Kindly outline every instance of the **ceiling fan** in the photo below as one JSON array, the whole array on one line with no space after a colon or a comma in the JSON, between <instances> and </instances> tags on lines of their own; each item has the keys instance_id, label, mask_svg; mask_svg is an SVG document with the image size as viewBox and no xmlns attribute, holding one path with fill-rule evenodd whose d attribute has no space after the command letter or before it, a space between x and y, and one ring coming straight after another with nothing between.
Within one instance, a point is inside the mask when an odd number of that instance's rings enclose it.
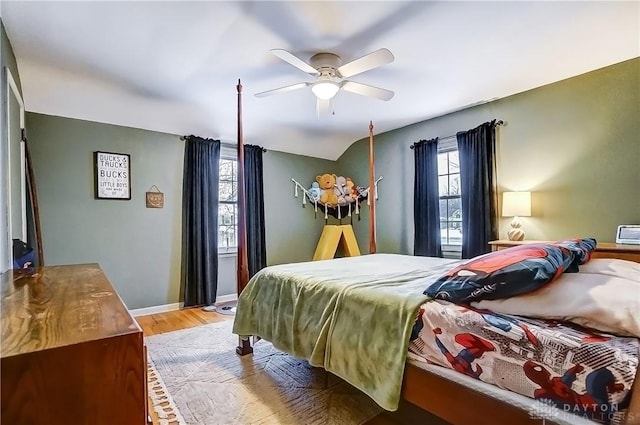
<instances>
[{"instance_id":1,"label":"ceiling fan","mask_svg":"<svg viewBox=\"0 0 640 425\"><path fill-rule=\"evenodd\" d=\"M324 112L328 112L332 99L340 89L357 94L371 97L386 101L390 100L394 95L393 91L344 79L392 62L394 58L393 54L386 48L381 48L360 58L344 64L338 55L331 53L318 53L311 57L308 63L289 52L283 49L274 49L270 50L274 55L304 72L316 77L315 82L302 82L254 94L258 97L264 97L309 87L317 98L317 111L319 116Z\"/></svg>"}]
</instances>

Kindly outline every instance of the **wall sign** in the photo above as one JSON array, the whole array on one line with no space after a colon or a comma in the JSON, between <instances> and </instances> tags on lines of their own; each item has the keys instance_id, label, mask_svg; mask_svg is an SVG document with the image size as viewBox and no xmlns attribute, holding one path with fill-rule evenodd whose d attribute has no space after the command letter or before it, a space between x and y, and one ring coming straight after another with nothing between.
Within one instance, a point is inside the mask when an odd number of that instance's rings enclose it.
<instances>
[{"instance_id":1,"label":"wall sign","mask_svg":"<svg viewBox=\"0 0 640 425\"><path fill-rule=\"evenodd\" d=\"M153 185L146 193L146 208L163 208L164 202L164 194L160 191L156 185ZM155 188L155 191L152 190Z\"/></svg>"},{"instance_id":2,"label":"wall sign","mask_svg":"<svg viewBox=\"0 0 640 425\"><path fill-rule=\"evenodd\" d=\"M130 163L130 155L116 153L96 151L94 155L95 181L95 195L96 199L112 199L131 200L131 195L130 186L131 186Z\"/></svg>"}]
</instances>

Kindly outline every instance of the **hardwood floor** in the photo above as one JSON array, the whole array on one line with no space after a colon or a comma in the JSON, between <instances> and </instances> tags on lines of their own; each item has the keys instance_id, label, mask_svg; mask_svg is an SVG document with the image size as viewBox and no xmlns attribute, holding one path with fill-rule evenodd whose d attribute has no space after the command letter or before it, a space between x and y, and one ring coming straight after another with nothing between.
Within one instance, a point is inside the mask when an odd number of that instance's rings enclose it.
<instances>
[{"instance_id":1,"label":"hardwood floor","mask_svg":"<svg viewBox=\"0 0 640 425\"><path fill-rule=\"evenodd\" d=\"M208 312L204 311L200 308L186 308L180 310L149 315L136 317L137 322L141 327L145 336L149 336L167 332L189 328L210 323L219 322L225 320L232 320L233 316L224 315L214 312Z\"/></svg>"},{"instance_id":2,"label":"hardwood floor","mask_svg":"<svg viewBox=\"0 0 640 425\"><path fill-rule=\"evenodd\" d=\"M204 311L200 308L186 308L181 310L136 317L136 320L143 330L144 336L149 336L193 327L226 320L232 320L233 316L224 315L214 312L208 312ZM392 420L384 414L381 414L362 425L398 425L399 423ZM154 412L150 410L150 413L153 425L160 425L160 422Z\"/></svg>"}]
</instances>

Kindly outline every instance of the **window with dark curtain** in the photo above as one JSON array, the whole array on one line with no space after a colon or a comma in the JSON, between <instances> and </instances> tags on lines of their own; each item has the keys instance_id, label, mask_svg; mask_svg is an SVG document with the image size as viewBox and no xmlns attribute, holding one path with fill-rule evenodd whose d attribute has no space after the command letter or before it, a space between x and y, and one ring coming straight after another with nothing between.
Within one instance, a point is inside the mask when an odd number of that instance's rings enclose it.
<instances>
[{"instance_id":1,"label":"window with dark curtain","mask_svg":"<svg viewBox=\"0 0 640 425\"><path fill-rule=\"evenodd\" d=\"M265 230L264 207L263 172L263 147L252 145L244 145L244 171L246 212L247 234L247 257L249 273L249 278L266 266L266 247Z\"/></svg>"},{"instance_id":2,"label":"window with dark curtain","mask_svg":"<svg viewBox=\"0 0 640 425\"><path fill-rule=\"evenodd\" d=\"M439 199L438 178L438 138L428 140L423 140L413 145L414 151L415 167L414 190L414 255L421 256L442 257L441 245Z\"/></svg>"},{"instance_id":3,"label":"window with dark curtain","mask_svg":"<svg viewBox=\"0 0 640 425\"><path fill-rule=\"evenodd\" d=\"M184 293L184 307L214 304L216 299L218 276L218 217L219 181L220 141L192 136L187 136L185 140L183 183L183 221L181 282Z\"/></svg>"},{"instance_id":4,"label":"window with dark curtain","mask_svg":"<svg viewBox=\"0 0 640 425\"><path fill-rule=\"evenodd\" d=\"M457 133L457 138L460 166L462 213L462 258L471 258L491 251L488 244L492 240L497 239L497 189L495 155L495 133L496 121L494 120L467 131Z\"/></svg>"},{"instance_id":5,"label":"window with dark curtain","mask_svg":"<svg viewBox=\"0 0 640 425\"><path fill-rule=\"evenodd\" d=\"M438 144L438 167L440 214L440 227L441 243L444 256L453 255L458 258L461 252L462 242L462 215L460 185L460 170L457 143L455 136L446 143L441 139Z\"/></svg>"},{"instance_id":6,"label":"window with dark curtain","mask_svg":"<svg viewBox=\"0 0 640 425\"><path fill-rule=\"evenodd\" d=\"M237 175L237 158L224 157L224 147L222 154L219 167L219 198L218 221L219 236L218 237L218 250L220 254L229 253L235 253L237 249L238 222Z\"/></svg>"}]
</instances>

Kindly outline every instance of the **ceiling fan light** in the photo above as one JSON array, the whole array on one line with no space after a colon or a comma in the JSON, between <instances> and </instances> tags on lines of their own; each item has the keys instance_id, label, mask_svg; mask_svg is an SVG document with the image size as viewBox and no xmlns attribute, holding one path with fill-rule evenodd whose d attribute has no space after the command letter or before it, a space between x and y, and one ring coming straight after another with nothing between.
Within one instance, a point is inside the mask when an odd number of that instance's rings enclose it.
<instances>
[{"instance_id":1,"label":"ceiling fan light","mask_svg":"<svg viewBox=\"0 0 640 425\"><path fill-rule=\"evenodd\" d=\"M313 92L319 99L324 100L328 100L332 98L336 95L339 90L339 86L335 82L329 81L320 81L313 84L311 88Z\"/></svg>"}]
</instances>

